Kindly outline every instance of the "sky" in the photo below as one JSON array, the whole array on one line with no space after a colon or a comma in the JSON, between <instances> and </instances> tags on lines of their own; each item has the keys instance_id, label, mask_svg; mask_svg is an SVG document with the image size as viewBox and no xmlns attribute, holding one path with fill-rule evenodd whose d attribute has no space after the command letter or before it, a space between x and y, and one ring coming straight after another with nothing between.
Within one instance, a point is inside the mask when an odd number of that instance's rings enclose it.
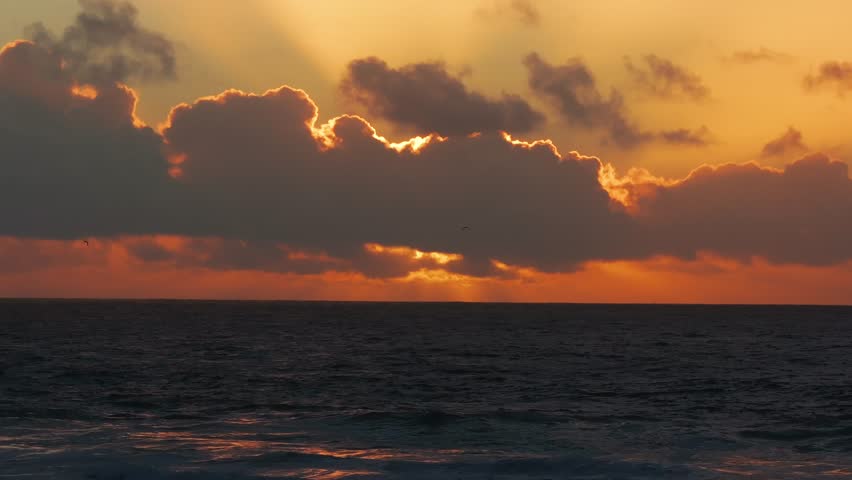
<instances>
[{"instance_id":1,"label":"sky","mask_svg":"<svg viewBox=\"0 0 852 480\"><path fill-rule=\"evenodd\" d=\"M409 1L141 0L5 1L0 10L0 149L0 297L192 298L569 302L763 303L852 304L852 185L848 173L852 78L848 2L743 2L484 0L424 3Z\"/></svg>"}]
</instances>

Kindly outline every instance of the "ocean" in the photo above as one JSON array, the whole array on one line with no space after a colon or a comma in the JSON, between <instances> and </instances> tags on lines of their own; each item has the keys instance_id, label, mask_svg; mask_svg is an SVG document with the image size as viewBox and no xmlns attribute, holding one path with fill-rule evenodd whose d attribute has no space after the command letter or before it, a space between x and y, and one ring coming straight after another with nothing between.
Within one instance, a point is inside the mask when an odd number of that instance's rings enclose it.
<instances>
[{"instance_id":1,"label":"ocean","mask_svg":"<svg viewBox=\"0 0 852 480\"><path fill-rule=\"evenodd\" d=\"M0 300L0 479L509 479L767 479L852 478L852 308L845 307L289 302Z\"/></svg>"}]
</instances>

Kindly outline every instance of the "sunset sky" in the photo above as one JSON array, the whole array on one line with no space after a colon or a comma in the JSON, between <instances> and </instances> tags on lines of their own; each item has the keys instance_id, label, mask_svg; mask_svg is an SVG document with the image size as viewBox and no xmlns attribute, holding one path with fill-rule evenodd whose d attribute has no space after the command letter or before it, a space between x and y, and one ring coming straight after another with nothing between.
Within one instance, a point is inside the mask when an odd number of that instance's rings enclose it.
<instances>
[{"instance_id":1,"label":"sunset sky","mask_svg":"<svg viewBox=\"0 0 852 480\"><path fill-rule=\"evenodd\" d=\"M411 1L135 0L132 4L102 0L5 1L0 7L0 182L0 297L100 297L282 299L852 304L852 183L848 175L852 105L852 4L843 1L751 2L480 0L429 3Z\"/></svg>"}]
</instances>

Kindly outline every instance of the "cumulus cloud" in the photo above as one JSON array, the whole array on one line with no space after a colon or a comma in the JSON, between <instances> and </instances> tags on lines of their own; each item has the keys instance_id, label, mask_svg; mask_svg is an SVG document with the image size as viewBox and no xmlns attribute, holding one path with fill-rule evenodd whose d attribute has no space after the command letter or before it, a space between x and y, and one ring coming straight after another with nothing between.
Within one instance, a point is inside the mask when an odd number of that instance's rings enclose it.
<instances>
[{"instance_id":1,"label":"cumulus cloud","mask_svg":"<svg viewBox=\"0 0 852 480\"><path fill-rule=\"evenodd\" d=\"M852 208L852 187L846 163L833 161L823 154L812 154L788 165L782 170L761 167L755 164L708 166L695 170L684 180L671 185L655 185L638 197L637 219L648 233L655 250L682 257L691 257L702 251L711 251L730 257L744 259L760 256L777 263L830 264L849 260L852 256L848 241L852 232L852 221L848 214Z\"/></svg>"},{"instance_id":2,"label":"cumulus cloud","mask_svg":"<svg viewBox=\"0 0 852 480\"><path fill-rule=\"evenodd\" d=\"M561 155L549 141L521 142L499 133L444 137L430 136L393 144L378 135L366 119L344 115L319 126L317 108L305 92L284 86L259 95L232 90L176 107L159 133L133 118L134 94L119 84L83 90L43 47L20 41L0 51L0 169L0 236L51 239L93 237L122 239L128 255L141 262L213 269L308 273L343 271L381 278L405 276L422 269L478 276L508 276L516 266L554 272L574 271L590 261L647 258L661 254L692 259L704 252L742 259L761 256L773 261L819 265L852 260L847 240L852 232L852 187L845 164L814 154L778 170L750 164L702 167L681 181L666 181L638 174L619 182L605 178L601 160L572 152Z\"/></svg>"},{"instance_id":3,"label":"cumulus cloud","mask_svg":"<svg viewBox=\"0 0 852 480\"><path fill-rule=\"evenodd\" d=\"M761 157L783 156L790 153L795 153L800 154L808 149L804 143L802 133L790 125L787 130L778 137L765 144L761 151Z\"/></svg>"},{"instance_id":4,"label":"cumulus cloud","mask_svg":"<svg viewBox=\"0 0 852 480\"><path fill-rule=\"evenodd\" d=\"M27 42L18 42L3 48L0 54L0 163L3 172L0 181L0 233L61 238L118 233L152 228L151 216L161 216L151 210L169 190L170 184L165 169L168 165L161 151L161 137L151 129L140 125L134 114L136 96L129 88L115 84L102 86L97 92L82 90L61 66L58 58L42 48Z\"/></svg>"},{"instance_id":5,"label":"cumulus cloud","mask_svg":"<svg viewBox=\"0 0 852 480\"><path fill-rule=\"evenodd\" d=\"M852 90L852 62L846 62L830 61L821 64L816 74L810 74L805 77L803 81L803 85L806 90L817 90L826 87L833 87L836 91L838 95L843 96L847 91Z\"/></svg>"},{"instance_id":6,"label":"cumulus cloud","mask_svg":"<svg viewBox=\"0 0 852 480\"><path fill-rule=\"evenodd\" d=\"M427 144L389 145L361 117L343 116L324 126L316 125L317 108L304 92L285 87L256 95L233 91L175 108L161 135L133 123L131 90L119 85L98 89L95 95L77 95L71 80L44 85L20 80L41 77L29 59L52 58L36 45L21 43L6 48L0 57L0 95L16 107L7 109L0 137L4 144L0 234L52 238L153 233L230 239L256 245L281 244L300 251L319 251L368 271L389 257L401 257L399 251L371 252L364 245L403 246L422 252L453 252L464 258L447 263L447 269L479 274L493 270L493 257L546 270L574 268L586 259L607 255L607 243L616 241L627 220L597 181L598 160L571 154L562 159L550 144L515 145L496 133L426 140ZM142 250L141 255L156 255L156 250ZM168 176L170 166L179 179Z\"/></svg>"},{"instance_id":7,"label":"cumulus cloud","mask_svg":"<svg viewBox=\"0 0 852 480\"><path fill-rule=\"evenodd\" d=\"M794 62L795 56L783 52L772 50L765 47L760 47L759 49L753 50L743 50L733 52L730 57L726 58L725 60L732 63L745 64L752 64L762 62L784 64Z\"/></svg>"},{"instance_id":8,"label":"cumulus cloud","mask_svg":"<svg viewBox=\"0 0 852 480\"><path fill-rule=\"evenodd\" d=\"M418 150L414 144L395 148L378 138L372 127L359 117L343 116L324 126L313 125L317 109L304 92L284 87L258 96L233 92L175 109L163 134L171 150L184 157L180 180L187 192L232 213L226 217L215 206L194 214L193 225L209 225L211 230L196 230L196 234L281 240L297 248L315 247L338 259L363 255L365 243L409 247L426 252L456 252L465 258L447 266L469 272L488 271L492 257L548 269L571 268L585 256L604 254L603 247L626 220L597 181L598 160L575 155L561 159L550 144L515 145L498 134L432 139ZM584 205L580 210L568 205ZM571 235L581 229L584 235Z\"/></svg>"},{"instance_id":9,"label":"cumulus cloud","mask_svg":"<svg viewBox=\"0 0 852 480\"><path fill-rule=\"evenodd\" d=\"M423 133L438 133L444 135L459 135L481 132L505 131L521 133L532 130L544 121L544 117L519 96L505 93L498 99L489 98L479 93L468 90L460 78L450 75L442 63L423 63L411 64L395 69L379 58L369 57L350 62L340 88L346 97L365 106L369 113L402 125L412 127Z\"/></svg>"},{"instance_id":10,"label":"cumulus cloud","mask_svg":"<svg viewBox=\"0 0 852 480\"><path fill-rule=\"evenodd\" d=\"M524 25L533 27L540 25L541 19L541 15L535 4L530 0L512 0L508 1L500 0L496 0L480 7L475 12L476 16L482 19L490 19L500 17L510 17Z\"/></svg>"},{"instance_id":11,"label":"cumulus cloud","mask_svg":"<svg viewBox=\"0 0 852 480\"><path fill-rule=\"evenodd\" d=\"M650 54L642 57L643 65L636 66L629 57L625 57L625 66L636 86L646 93L662 99L675 99L684 98L695 101L701 101L707 99L710 94L710 90L703 82L699 76L683 67L656 55Z\"/></svg>"},{"instance_id":12,"label":"cumulus cloud","mask_svg":"<svg viewBox=\"0 0 852 480\"><path fill-rule=\"evenodd\" d=\"M51 32L41 23L35 23L26 29L31 40L55 53L64 60L66 69L70 71L79 82L99 84L114 82L124 82L131 78L145 81L172 79L176 78L176 64L174 48L171 42L161 34L144 29L138 24L136 8L130 3L111 0L79 0L82 11L78 14L74 23L68 27L58 36Z\"/></svg>"},{"instance_id":13,"label":"cumulus cloud","mask_svg":"<svg viewBox=\"0 0 852 480\"><path fill-rule=\"evenodd\" d=\"M533 92L553 103L563 118L569 122L587 128L599 128L607 131L609 140L623 148L632 148L648 142L659 142L677 145L706 146L709 142L708 131L705 126L696 131L681 129L658 131L646 131L628 118L623 96L619 91L613 88L607 96L602 95L598 89L595 77L584 63L578 58L569 59L564 65L553 65L545 61L536 53L531 53L524 58L523 62L529 73L529 85Z\"/></svg>"}]
</instances>

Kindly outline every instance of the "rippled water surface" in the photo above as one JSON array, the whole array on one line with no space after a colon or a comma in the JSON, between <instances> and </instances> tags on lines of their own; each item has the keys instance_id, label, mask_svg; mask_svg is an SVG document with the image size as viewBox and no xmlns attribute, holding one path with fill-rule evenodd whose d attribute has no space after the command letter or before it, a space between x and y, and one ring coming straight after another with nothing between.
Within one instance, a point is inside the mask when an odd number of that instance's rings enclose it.
<instances>
[{"instance_id":1,"label":"rippled water surface","mask_svg":"<svg viewBox=\"0 0 852 480\"><path fill-rule=\"evenodd\" d=\"M334 303L70 301L9 301L0 301L0 478L141 479L179 478L454 479L852 478L852 309L820 307L763 307Z\"/></svg>"}]
</instances>

